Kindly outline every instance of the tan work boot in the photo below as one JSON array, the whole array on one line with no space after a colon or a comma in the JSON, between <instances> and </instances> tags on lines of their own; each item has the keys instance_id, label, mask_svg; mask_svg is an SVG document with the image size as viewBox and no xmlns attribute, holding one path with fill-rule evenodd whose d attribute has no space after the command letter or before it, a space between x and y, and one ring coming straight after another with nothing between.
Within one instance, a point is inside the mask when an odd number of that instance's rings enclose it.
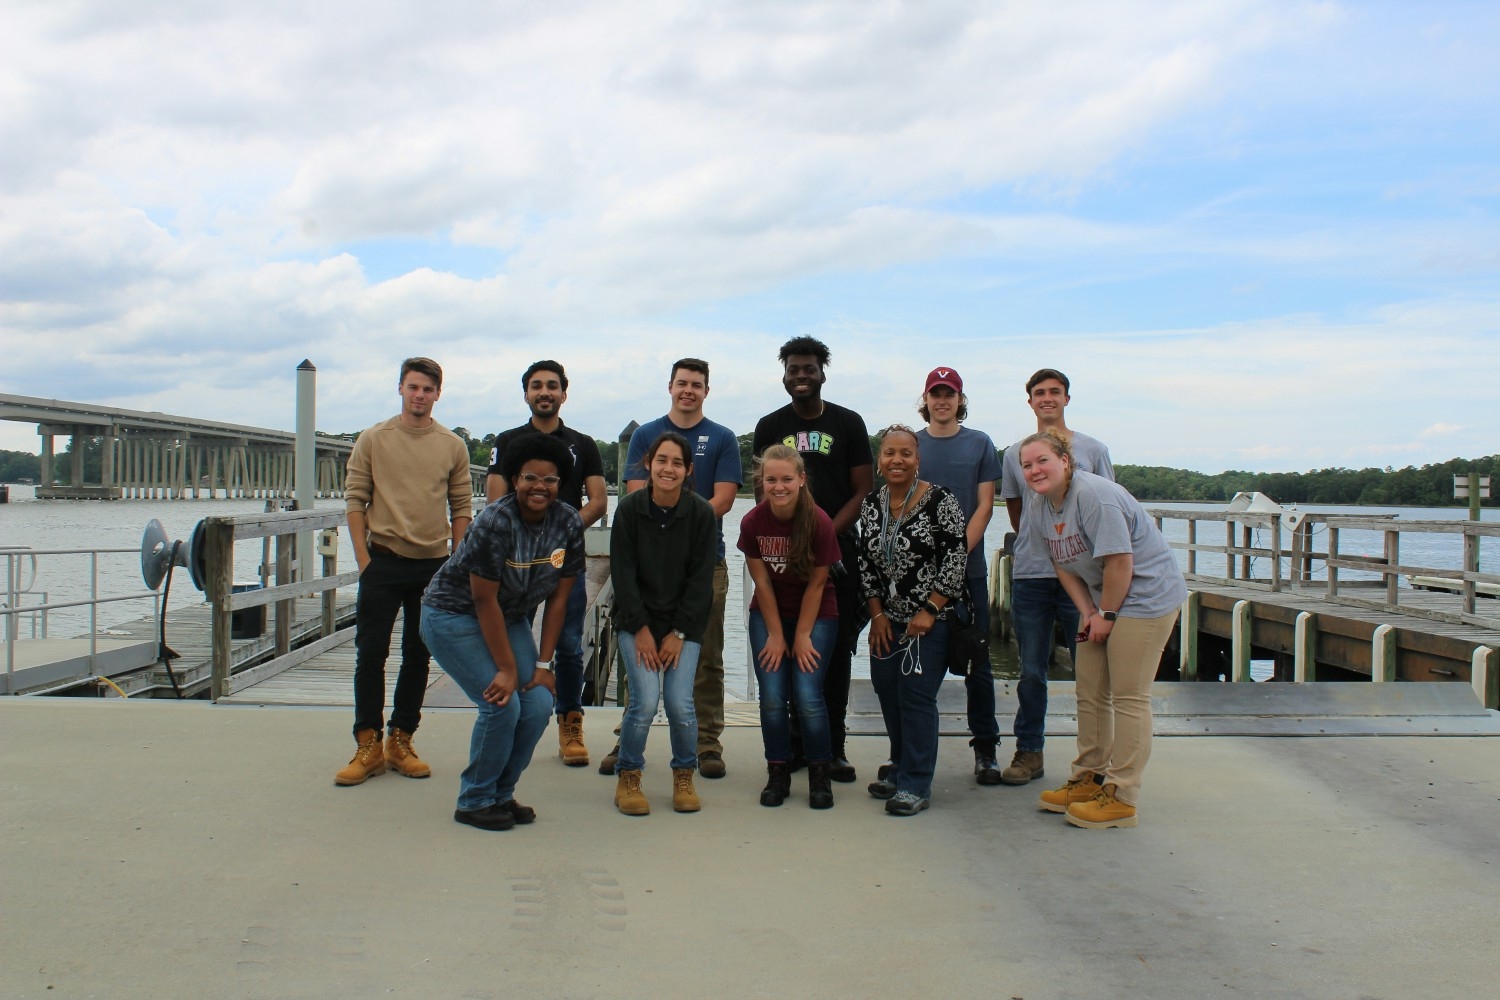
<instances>
[{"instance_id":1,"label":"tan work boot","mask_svg":"<svg viewBox=\"0 0 1500 1000\"><path fill-rule=\"evenodd\" d=\"M360 730L356 735L357 745L356 753L349 763L335 775L336 785L347 786L361 784L369 778L384 773L387 765L382 750L379 731L374 729Z\"/></svg>"},{"instance_id":2,"label":"tan work boot","mask_svg":"<svg viewBox=\"0 0 1500 1000\"><path fill-rule=\"evenodd\" d=\"M640 770L620 771L617 776L617 787L615 795L615 804L620 812L627 815L648 815L650 811L649 803L645 796L641 786L642 774Z\"/></svg>"},{"instance_id":3,"label":"tan work boot","mask_svg":"<svg viewBox=\"0 0 1500 1000\"><path fill-rule=\"evenodd\" d=\"M574 711L558 718L560 756L564 764L570 766L585 766L589 764L589 754L583 740L583 712Z\"/></svg>"},{"instance_id":4,"label":"tan work boot","mask_svg":"<svg viewBox=\"0 0 1500 1000\"><path fill-rule=\"evenodd\" d=\"M1078 827L1096 829L1136 827L1137 823L1137 812L1135 807L1116 798L1117 787L1113 782L1101 786L1094 797L1084 802L1075 802L1069 805L1066 816L1067 822Z\"/></svg>"},{"instance_id":5,"label":"tan work boot","mask_svg":"<svg viewBox=\"0 0 1500 1000\"><path fill-rule=\"evenodd\" d=\"M1086 774L1077 778L1072 778L1059 788L1042 792L1039 798L1039 807L1047 812L1066 813L1072 804L1090 800L1098 793L1103 775L1093 774Z\"/></svg>"},{"instance_id":6,"label":"tan work boot","mask_svg":"<svg viewBox=\"0 0 1500 1000\"><path fill-rule=\"evenodd\" d=\"M695 790L693 780L694 768L673 768L673 807L676 812L695 812L701 810L701 802Z\"/></svg>"},{"instance_id":7,"label":"tan work boot","mask_svg":"<svg viewBox=\"0 0 1500 1000\"><path fill-rule=\"evenodd\" d=\"M1044 776L1044 754L1040 751L1031 751L1015 750L1011 764L1003 769L1000 776L1001 782L1008 785L1023 785Z\"/></svg>"},{"instance_id":8,"label":"tan work boot","mask_svg":"<svg viewBox=\"0 0 1500 1000\"><path fill-rule=\"evenodd\" d=\"M384 753L387 764L402 775L414 778L425 778L431 775L431 768L417 756L412 745L412 734L398 728L393 728L385 743Z\"/></svg>"}]
</instances>

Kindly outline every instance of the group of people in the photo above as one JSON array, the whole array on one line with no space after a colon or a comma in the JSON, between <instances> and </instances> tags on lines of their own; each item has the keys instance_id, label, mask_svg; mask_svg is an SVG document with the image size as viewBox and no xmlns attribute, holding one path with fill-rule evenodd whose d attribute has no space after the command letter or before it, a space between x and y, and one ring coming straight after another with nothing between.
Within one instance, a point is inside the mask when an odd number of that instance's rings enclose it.
<instances>
[{"instance_id":1,"label":"group of people","mask_svg":"<svg viewBox=\"0 0 1500 1000\"><path fill-rule=\"evenodd\" d=\"M759 690L766 777L760 803L780 807L792 793L792 775L806 768L808 806L829 809L835 782L855 782L846 727L852 659L860 633L869 628L870 674L890 742L889 758L866 788L894 816L914 816L930 806L938 755L938 694L951 663L966 675L964 684L976 782L1021 786L1043 777L1047 682L1055 625L1061 622L1076 666L1079 747L1066 782L1040 796L1040 806L1088 829L1134 825L1151 738L1150 685L1187 591L1173 554L1140 504L1116 483L1106 446L1066 427L1069 380L1054 368L1038 371L1025 385L1038 430L1005 450L1003 466L990 436L963 425L969 405L959 373L943 366L929 372L918 408L924 427L885 427L874 453L861 415L822 398L830 350L814 337L797 337L778 352L789 403L760 419L753 435L755 507L741 519L737 542L755 589L747 629ZM562 364L539 360L521 378L531 419L494 440L484 508L471 522L467 456L460 440L431 419L443 375L431 359L413 358L400 371L401 414L361 434L348 464L348 518L361 573L356 623L355 756L335 780L349 786L390 769L415 778L431 774L413 747L431 653L478 708L455 820L494 831L534 820L536 811L515 801L516 785L554 713L562 762L581 767L591 760L583 737L583 531L606 510L602 463L594 440L562 424L568 381ZM599 767L616 778L614 804L626 816L650 814L644 783L646 739L659 705L667 714L674 811L701 809L694 778L724 777L724 607L729 583L722 523L744 480L735 434L702 413L710 389L708 363L685 357L671 368L668 412L633 433L609 546L625 705L616 743ZM1013 757L1001 768L994 682L986 653L965 664L954 653L989 633L989 598L983 537L994 510L997 481L1015 532L1012 610L1021 663ZM389 733L384 739L384 668L397 609L407 621ZM543 609L539 648L533 638L536 610Z\"/></svg>"}]
</instances>

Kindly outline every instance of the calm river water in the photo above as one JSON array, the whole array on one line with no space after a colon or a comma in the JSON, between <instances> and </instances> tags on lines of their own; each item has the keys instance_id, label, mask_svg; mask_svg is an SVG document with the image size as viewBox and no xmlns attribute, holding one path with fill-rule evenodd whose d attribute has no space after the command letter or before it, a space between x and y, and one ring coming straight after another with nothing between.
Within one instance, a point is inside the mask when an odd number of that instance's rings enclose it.
<instances>
[{"instance_id":1,"label":"calm river water","mask_svg":"<svg viewBox=\"0 0 1500 1000\"><path fill-rule=\"evenodd\" d=\"M170 539L187 539L203 517L264 512L264 500L127 500L110 502L36 500L30 486L11 486L11 502L0 506L0 548L22 546L34 549L123 549L98 556L98 593L103 596L146 592L140 569L139 549L145 525L154 518L162 522ZM743 594L735 582L742 578L743 559L734 547L740 519L754 504L742 497L724 519L731 584L726 613L726 672L728 688L742 697L747 690L747 641L743 621ZM71 554L37 556L34 576L30 558L19 560L20 585L34 593L18 604L40 604L42 592L53 603L90 597L91 557ZM1458 569L1462 556L1456 536L1414 536L1402 538L1402 564ZM1396 514L1402 520L1462 520L1468 513L1462 508L1402 508L1302 507L1303 512L1338 514ZM85 634L91 625L87 608L51 611L47 630L53 637ZM100 628L152 614L152 600L142 599L101 607L98 622ZM1383 538L1376 532L1343 532L1340 549L1347 554L1381 555ZM194 589L185 570L179 570L172 579L171 607L180 608L202 603L202 595ZM239 542L235 554L238 576L253 580L262 547L260 541ZM1016 677L1014 646L992 643L996 676ZM1003 507L998 508L986 536L987 553L999 549L1010 526ZM1486 538L1480 564L1487 569L1500 564L1500 540ZM340 567L353 567L353 554L346 532L341 532ZM855 676L868 677L867 653L862 644L855 661ZM1167 537L1184 540L1186 528L1179 522L1167 522ZM1183 509L1223 509L1201 504L1147 504L1156 507ZM1222 573L1219 564L1206 555L1199 560L1203 572ZM320 501L319 508L342 509L342 499ZM1500 520L1500 510L1490 508L1482 511L1486 521ZM23 619L19 634L30 635L35 623ZM1199 537L1201 541L1222 544L1217 537Z\"/></svg>"}]
</instances>

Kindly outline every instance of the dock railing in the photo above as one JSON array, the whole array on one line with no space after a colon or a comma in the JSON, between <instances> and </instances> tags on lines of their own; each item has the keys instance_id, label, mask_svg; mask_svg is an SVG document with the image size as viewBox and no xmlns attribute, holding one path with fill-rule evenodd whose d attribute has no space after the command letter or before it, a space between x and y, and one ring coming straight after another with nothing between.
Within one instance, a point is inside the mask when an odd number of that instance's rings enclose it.
<instances>
[{"instance_id":1,"label":"dock railing","mask_svg":"<svg viewBox=\"0 0 1500 1000\"><path fill-rule=\"evenodd\" d=\"M1500 574L1480 572L1480 543L1483 538L1500 538L1500 523L1462 520L1401 520L1393 516L1304 514L1295 528L1288 528L1279 513L1206 511L1153 507L1147 509L1173 548L1182 553L1187 581L1269 591L1318 590L1321 598L1337 603L1489 628L1500 628L1500 605L1492 612L1480 604L1479 594L1500 591ZM1402 536L1435 535L1458 538L1462 548L1454 553L1462 568L1423 566L1402 562ZM1424 586L1449 589L1460 597L1456 613L1420 606L1413 596L1418 592L1401 586L1401 577L1419 579ZM1376 532L1382 537L1381 555L1350 554L1341 547L1344 532ZM1223 523L1223 545L1200 540L1211 535L1199 529L1204 524ZM1214 575L1202 565L1204 556L1224 558L1224 575ZM1316 549L1317 527L1322 526L1326 548ZM1360 573L1364 578L1342 577L1341 571Z\"/></svg>"},{"instance_id":2,"label":"dock railing","mask_svg":"<svg viewBox=\"0 0 1500 1000\"><path fill-rule=\"evenodd\" d=\"M5 572L4 597L0 612L4 622L5 668L2 693L16 692L16 654L22 616L29 616L31 623L31 638L48 638L48 612L85 606L89 611L89 651L87 655L88 669L97 673L95 662L98 657L99 624L98 615L100 605L146 600L152 601L153 614L160 615L160 595L150 590L102 595L99 591L99 556L139 555L139 548L59 548L37 549L21 546L0 546L0 556ZM38 574L38 557L88 556L89 597L74 600L52 601L47 591L34 590ZM28 599L41 598L38 604L23 603Z\"/></svg>"},{"instance_id":3,"label":"dock railing","mask_svg":"<svg viewBox=\"0 0 1500 1000\"><path fill-rule=\"evenodd\" d=\"M346 513L341 509L276 512L254 515L208 517L204 522L205 594L211 607L212 665L211 697L217 701L315 656L348 638L336 631L337 588L358 582L359 572L337 573L337 529L346 523ZM234 612L271 605L274 613L272 658L240 671L233 672L232 620ZM236 541L271 538L274 544L274 585L236 592L234 586L234 550ZM293 630L296 598L322 595L322 613L316 639L293 649ZM314 554L321 556L321 574L295 581L297 565L295 549L298 534L321 532Z\"/></svg>"}]
</instances>

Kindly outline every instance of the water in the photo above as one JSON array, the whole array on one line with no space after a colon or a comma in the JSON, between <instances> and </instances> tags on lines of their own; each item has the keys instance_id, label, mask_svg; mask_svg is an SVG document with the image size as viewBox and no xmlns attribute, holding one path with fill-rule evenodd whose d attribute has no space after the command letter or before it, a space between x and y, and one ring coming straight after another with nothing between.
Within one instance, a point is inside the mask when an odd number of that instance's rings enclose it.
<instances>
[{"instance_id":1,"label":"water","mask_svg":"<svg viewBox=\"0 0 1500 1000\"><path fill-rule=\"evenodd\" d=\"M22 545L37 549L70 548L119 548L127 551L98 556L99 594L145 592L138 553L144 526L153 518L162 522L170 539L186 539L203 517L262 513L265 500L136 500L107 502L36 500L32 486L12 486L10 504L0 505L0 546ZM726 610L725 662L727 687L741 697L749 690L748 644L744 624L745 591L734 581L745 580L742 556L734 547L741 517L754 505L749 498L739 498L723 521L731 583ZM40 556L34 582L29 560L21 561L22 583L58 602L89 597L90 558L83 555ZM1401 562L1406 565L1457 569L1463 552L1457 535L1413 535L1402 539ZM1397 514L1401 520L1464 520L1468 512L1461 508L1409 508L1303 507L1302 511L1331 514ZM87 608L51 611L47 629L53 637L83 634L90 628ZM1341 532L1340 547L1343 555L1383 555L1381 532ZM100 608L99 627L153 614L152 601L140 600ZM236 543L237 580L254 581L263 543L254 540ZM181 567L174 575L169 605L175 609L201 604L203 599ZM992 642L992 657L997 677L1018 677L1013 645ZM1010 526L1004 506L997 508L986 535L986 552L1000 549ZM1500 567L1500 539L1484 539L1481 550L1481 567ZM346 571L355 565L347 532L340 531L339 567ZM862 639L854 661L854 676L868 678L868 651ZM1201 572L1222 574L1222 560L1205 553L1198 558ZM1147 505L1183 510L1223 510L1222 506L1166 503ZM1185 540L1185 524L1167 521L1168 538ZM1222 544L1222 534L1200 528L1200 542ZM319 501L318 509L341 510L341 498ZM1315 533L1315 548L1326 548L1325 528ZM1485 521L1500 520L1500 509L1483 509ZM30 635L33 623L22 619L20 635ZM1268 566L1253 566L1255 576L1269 576ZM39 593L18 603L41 603ZM1341 577L1357 578L1360 574L1341 571ZM1255 544L1268 545L1262 531Z\"/></svg>"}]
</instances>

